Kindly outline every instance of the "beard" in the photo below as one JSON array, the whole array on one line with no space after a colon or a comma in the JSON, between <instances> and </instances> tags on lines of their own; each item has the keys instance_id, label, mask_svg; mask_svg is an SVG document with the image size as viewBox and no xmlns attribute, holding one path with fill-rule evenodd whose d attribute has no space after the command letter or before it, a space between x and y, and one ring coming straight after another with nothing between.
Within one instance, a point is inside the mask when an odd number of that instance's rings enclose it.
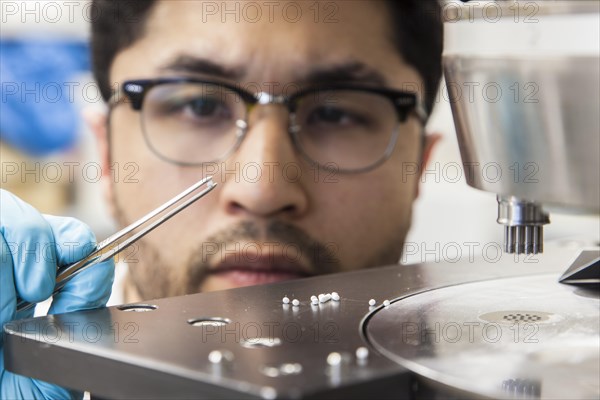
<instances>
[{"instance_id":1,"label":"beard","mask_svg":"<svg viewBox=\"0 0 600 400\"><path fill-rule=\"evenodd\" d=\"M137 265L129 265L129 279L143 300L176 296L197 293L205 280L211 273L215 266L242 243L247 247L259 249L266 248L293 249L292 255L287 257L293 261L303 260L309 276L313 275L333 273L341 270L341 263L336 254L338 246L333 243L323 243L313 238L303 230L291 224L272 218L265 223L258 223L254 221L244 221L223 229L199 242L190 253L183 265L174 265L163 258L158 248L144 238L136 242ZM123 227L131 223L125 216L124 210L113 196L113 207L117 222ZM244 258L251 262L253 255L237 252L237 256L244 264Z\"/></svg>"},{"instance_id":2,"label":"beard","mask_svg":"<svg viewBox=\"0 0 600 400\"><path fill-rule=\"evenodd\" d=\"M302 259L309 275L320 275L343 271L343 266L337 254L338 246L335 242L324 243L313 238L301 228L277 219L270 219L260 224L254 221L243 221L223 229L199 242L192 250L183 265L176 265L164 259L158 247L143 238L136 242L138 259L137 265L130 265L128 276L131 283L143 301L152 299L170 297L198 293L202 285L217 264L242 243L258 249L266 247L293 248L295 261ZM369 268L398 263L408 227L401 227L382 250L372 256L360 268ZM116 199L113 191L113 208L117 222L123 227L131 223L126 217L123 209ZM247 257L251 261L251 256L242 252L237 255L243 259Z\"/></svg>"}]
</instances>

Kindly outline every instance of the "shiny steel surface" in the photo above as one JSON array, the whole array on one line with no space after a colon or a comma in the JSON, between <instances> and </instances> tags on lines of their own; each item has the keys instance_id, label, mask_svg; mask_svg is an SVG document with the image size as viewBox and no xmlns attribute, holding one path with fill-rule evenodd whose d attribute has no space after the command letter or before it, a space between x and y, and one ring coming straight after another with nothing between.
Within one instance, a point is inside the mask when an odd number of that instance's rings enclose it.
<instances>
[{"instance_id":1,"label":"shiny steel surface","mask_svg":"<svg viewBox=\"0 0 600 400\"><path fill-rule=\"evenodd\" d=\"M398 299L435 288L503 277L549 274L556 280L579 252L572 248L548 245L544 255L520 257L505 254L486 262L480 259L464 260L454 263L435 263L407 266L398 265L354 272L317 277L266 285L164 299L148 302L136 313L129 307L115 307L16 321L5 326L5 366L12 371L90 392L101 398L147 397L194 398L204 396L212 398L359 398L406 397L414 395L414 375L404 367L382 355L365 339L363 323L371 316L385 315L388 310L382 306L383 301ZM338 292L341 300L311 305L310 295ZM283 296L300 300L299 307L282 304ZM358 360L355 355L360 346L369 349L366 360L362 349ZM370 298L377 300L378 306L368 307ZM496 298L498 304L512 299Z\"/></svg>"},{"instance_id":2,"label":"shiny steel surface","mask_svg":"<svg viewBox=\"0 0 600 400\"><path fill-rule=\"evenodd\" d=\"M472 186L515 201L500 202L498 222L505 225L505 251L518 253L542 252L543 229L539 219L531 223L520 220L524 213L543 214L542 206L554 206L594 213L600 213L600 9L600 2L596 1L476 1L465 3L449 2L442 8L445 22L444 72L467 182Z\"/></svg>"},{"instance_id":3,"label":"shiny steel surface","mask_svg":"<svg viewBox=\"0 0 600 400\"><path fill-rule=\"evenodd\" d=\"M476 394L497 398L535 398L590 399L600 397L600 357L599 292L595 290L585 291L575 287L558 283L554 274L485 281L443 288L419 294L396 302L373 316L367 323L366 336L378 351L417 373L436 382Z\"/></svg>"},{"instance_id":4,"label":"shiny steel surface","mask_svg":"<svg viewBox=\"0 0 600 400\"><path fill-rule=\"evenodd\" d=\"M535 0L531 1L513 0L503 0L499 1L483 0L460 3L453 0L447 0L445 6L443 15L446 21L460 21L458 20L470 21L474 19L491 18L495 18L498 12L504 15L526 15L537 16L573 14L582 14L597 13L599 7L598 2L587 0Z\"/></svg>"},{"instance_id":5,"label":"shiny steel surface","mask_svg":"<svg viewBox=\"0 0 600 400\"><path fill-rule=\"evenodd\" d=\"M444 67L463 164L472 171L466 174L468 185L504 196L514 196L524 200L560 206L576 207L595 213L600 212L600 111L600 64L598 56L544 57L485 57L445 56ZM452 88L465 88L475 83L481 88L488 87L489 91L487 96L469 96Z\"/></svg>"}]
</instances>

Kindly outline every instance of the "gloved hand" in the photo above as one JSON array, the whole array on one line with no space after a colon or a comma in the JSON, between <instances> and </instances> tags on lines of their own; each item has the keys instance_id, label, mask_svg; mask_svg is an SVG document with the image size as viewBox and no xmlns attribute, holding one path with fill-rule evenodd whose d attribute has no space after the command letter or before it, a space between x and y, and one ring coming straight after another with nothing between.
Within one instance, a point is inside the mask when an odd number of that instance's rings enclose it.
<instances>
[{"instance_id":1,"label":"gloved hand","mask_svg":"<svg viewBox=\"0 0 600 400\"><path fill-rule=\"evenodd\" d=\"M95 238L88 226L76 219L42 215L31 206L10 193L0 189L0 327L11 320L32 317L34 309L16 312L16 303L17 295L28 302L39 302L51 297L54 287L57 267L75 262L91 253L95 245ZM49 313L52 314L103 307L110 296L114 275L114 263L112 259L91 267L72 278L58 294L54 296ZM0 399L48 399L81 398L83 393L69 390L48 383L11 373L4 369L4 357L2 337L0 334Z\"/></svg>"}]
</instances>

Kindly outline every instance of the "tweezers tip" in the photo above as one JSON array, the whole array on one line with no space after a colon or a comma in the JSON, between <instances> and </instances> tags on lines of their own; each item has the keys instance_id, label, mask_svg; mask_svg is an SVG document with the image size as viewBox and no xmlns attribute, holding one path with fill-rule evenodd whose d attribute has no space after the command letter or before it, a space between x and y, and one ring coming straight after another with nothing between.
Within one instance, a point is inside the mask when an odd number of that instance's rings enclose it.
<instances>
[{"instance_id":1,"label":"tweezers tip","mask_svg":"<svg viewBox=\"0 0 600 400\"><path fill-rule=\"evenodd\" d=\"M207 188L212 188L218 185L217 184L217 183L213 181L212 176L207 177L208 181L207 179L206 185L209 187Z\"/></svg>"}]
</instances>

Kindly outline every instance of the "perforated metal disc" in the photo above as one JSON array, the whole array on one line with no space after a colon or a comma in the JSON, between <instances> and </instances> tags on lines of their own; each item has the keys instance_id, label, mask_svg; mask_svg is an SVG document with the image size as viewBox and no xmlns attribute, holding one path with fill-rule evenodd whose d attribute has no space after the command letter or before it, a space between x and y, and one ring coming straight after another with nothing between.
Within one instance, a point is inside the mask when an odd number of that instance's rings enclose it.
<instances>
[{"instance_id":1,"label":"perforated metal disc","mask_svg":"<svg viewBox=\"0 0 600 400\"><path fill-rule=\"evenodd\" d=\"M527 398L600 398L600 337L598 292L587 291L558 283L555 274L485 281L442 288L401 299L375 313L366 325L366 335L374 347L384 355L430 380L478 395L494 397Z\"/></svg>"}]
</instances>

